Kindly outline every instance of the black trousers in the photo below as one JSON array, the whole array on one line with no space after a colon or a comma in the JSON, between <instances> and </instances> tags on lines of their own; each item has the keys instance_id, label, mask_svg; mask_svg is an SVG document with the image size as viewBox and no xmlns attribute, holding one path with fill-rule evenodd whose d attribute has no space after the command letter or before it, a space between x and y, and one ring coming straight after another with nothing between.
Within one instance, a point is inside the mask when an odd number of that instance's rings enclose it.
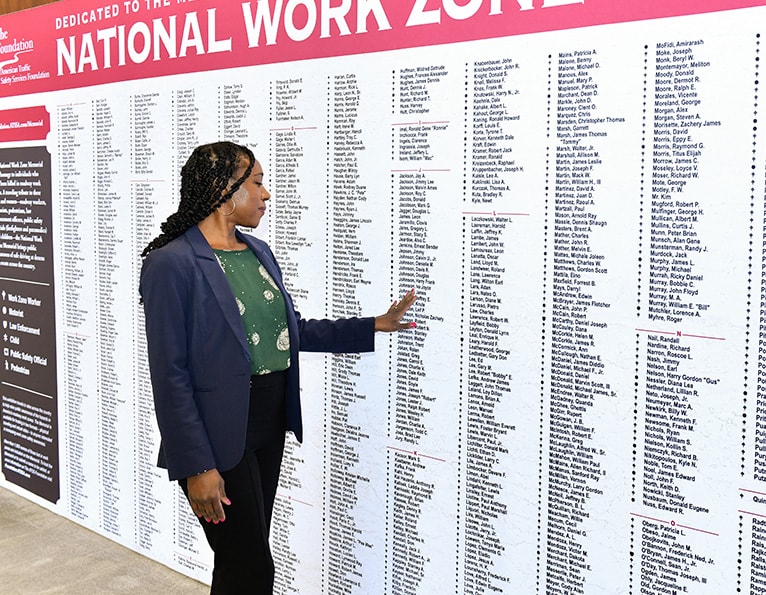
<instances>
[{"instance_id":1,"label":"black trousers","mask_svg":"<svg viewBox=\"0 0 766 595\"><path fill-rule=\"evenodd\" d=\"M274 501L278 484L286 432L285 399L286 371L251 377L250 404L245 452L239 464L232 469L221 473L225 483L225 491L232 505L224 505L226 521L216 524L199 519L214 555L214 565L210 595L273 595L274 564L269 544L269 535ZM187 493L186 480L180 480L181 488Z\"/></svg>"}]
</instances>

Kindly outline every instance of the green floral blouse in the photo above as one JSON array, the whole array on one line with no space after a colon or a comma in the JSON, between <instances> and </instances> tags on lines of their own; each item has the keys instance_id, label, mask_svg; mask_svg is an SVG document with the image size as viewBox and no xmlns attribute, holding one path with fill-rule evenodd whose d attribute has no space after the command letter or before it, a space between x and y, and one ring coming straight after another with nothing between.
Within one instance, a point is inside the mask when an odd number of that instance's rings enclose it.
<instances>
[{"instance_id":1,"label":"green floral blouse","mask_svg":"<svg viewBox=\"0 0 766 595\"><path fill-rule=\"evenodd\" d=\"M244 326L251 357L251 375L260 375L287 369L290 365L290 347L284 298L274 281L253 252L249 249L231 251L215 249L214 252L232 288Z\"/></svg>"}]
</instances>

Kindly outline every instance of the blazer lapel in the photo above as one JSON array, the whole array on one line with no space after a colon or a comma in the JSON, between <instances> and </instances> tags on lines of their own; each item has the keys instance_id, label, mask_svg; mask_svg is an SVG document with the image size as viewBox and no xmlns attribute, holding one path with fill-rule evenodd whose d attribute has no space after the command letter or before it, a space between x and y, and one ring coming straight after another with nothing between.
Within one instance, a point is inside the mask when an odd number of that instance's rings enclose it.
<instances>
[{"instance_id":1,"label":"blazer lapel","mask_svg":"<svg viewBox=\"0 0 766 595\"><path fill-rule=\"evenodd\" d=\"M197 226L195 225L185 232L186 239L190 244L194 252L197 263L220 307L225 319L239 341L243 351L249 362L250 356L243 325L234 295L223 271L214 253Z\"/></svg>"}]
</instances>

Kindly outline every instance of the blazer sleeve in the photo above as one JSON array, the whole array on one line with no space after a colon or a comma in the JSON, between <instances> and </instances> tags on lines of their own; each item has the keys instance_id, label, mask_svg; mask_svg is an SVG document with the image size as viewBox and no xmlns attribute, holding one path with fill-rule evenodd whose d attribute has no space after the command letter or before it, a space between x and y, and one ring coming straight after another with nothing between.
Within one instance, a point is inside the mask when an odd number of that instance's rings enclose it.
<instances>
[{"instance_id":1,"label":"blazer sleeve","mask_svg":"<svg viewBox=\"0 0 766 595\"><path fill-rule=\"evenodd\" d=\"M300 317L300 313L296 311L300 335L300 351L339 353L358 353L375 351L374 335L374 317L350 318L334 320L320 319L304 319Z\"/></svg>"},{"instance_id":2,"label":"blazer sleeve","mask_svg":"<svg viewBox=\"0 0 766 595\"><path fill-rule=\"evenodd\" d=\"M181 479L215 467L215 457L203 422L194 399L192 376L189 367L188 340L193 319L192 304L194 287L193 266L183 266L183 260L170 250L156 250L149 254L142 265L140 289L144 307L148 355L157 421L162 439L160 463L167 467L171 479Z\"/></svg>"}]
</instances>

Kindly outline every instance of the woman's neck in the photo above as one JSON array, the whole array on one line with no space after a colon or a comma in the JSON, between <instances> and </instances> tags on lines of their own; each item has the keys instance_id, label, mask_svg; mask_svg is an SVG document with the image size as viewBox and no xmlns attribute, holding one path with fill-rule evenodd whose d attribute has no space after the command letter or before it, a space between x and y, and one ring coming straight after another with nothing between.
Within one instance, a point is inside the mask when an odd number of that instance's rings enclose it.
<instances>
[{"instance_id":1,"label":"woman's neck","mask_svg":"<svg viewBox=\"0 0 766 595\"><path fill-rule=\"evenodd\" d=\"M208 243L213 249L228 250L233 250L242 249L247 247L236 235L236 229L234 225L229 223L221 217L214 217L218 213L214 213L199 223L198 227Z\"/></svg>"}]
</instances>

